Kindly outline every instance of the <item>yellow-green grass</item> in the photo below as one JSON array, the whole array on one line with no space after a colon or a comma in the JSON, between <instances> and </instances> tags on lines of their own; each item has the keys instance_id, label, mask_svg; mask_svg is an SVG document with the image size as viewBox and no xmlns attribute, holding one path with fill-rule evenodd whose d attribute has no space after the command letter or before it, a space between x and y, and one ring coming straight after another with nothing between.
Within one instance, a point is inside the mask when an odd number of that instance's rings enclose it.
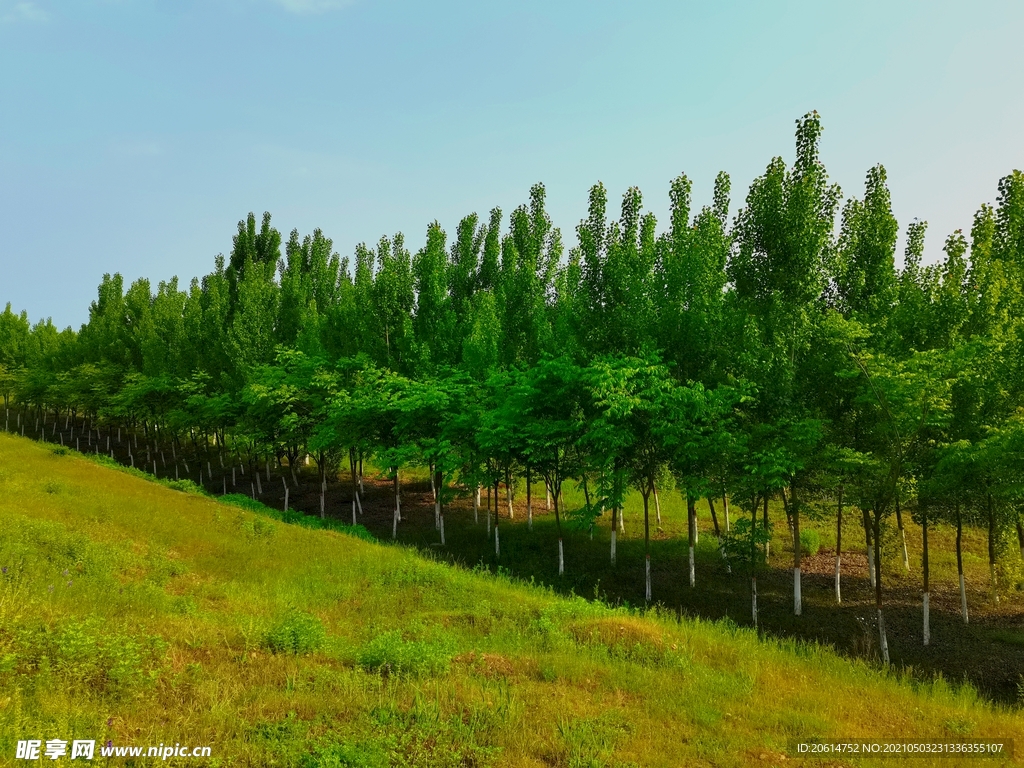
<instances>
[{"instance_id":1,"label":"yellow-green grass","mask_svg":"<svg viewBox=\"0 0 1024 768\"><path fill-rule=\"evenodd\" d=\"M492 576L434 563L405 548L374 544L340 533L289 525L199 496L184 494L27 440L0 434L0 565L8 569L0 578L0 764L13 763L17 739L93 739L121 744L209 744L219 765L522 765L611 766L782 764L795 738L1009 738L1024 731L1021 713L981 702L971 690L901 680L811 646L763 640L732 625L629 613Z\"/></svg>"}]
</instances>

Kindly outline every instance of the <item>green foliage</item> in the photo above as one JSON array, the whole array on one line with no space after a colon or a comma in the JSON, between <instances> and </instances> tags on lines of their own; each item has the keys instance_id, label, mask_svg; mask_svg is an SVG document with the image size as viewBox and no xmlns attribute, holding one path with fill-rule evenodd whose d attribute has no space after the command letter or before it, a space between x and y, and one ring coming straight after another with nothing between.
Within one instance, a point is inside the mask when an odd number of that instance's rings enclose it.
<instances>
[{"instance_id":1,"label":"green foliage","mask_svg":"<svg viewBox=\"0 0 1024 768\"><path fill-rule=\"evenodd\" d=\"M267 632L264 639L264 645L273 653L286 653L298 655L314 653L322 649L326 645L327 635L324 626L320 619L303 611L293 610L280 617Z\"/></svg>"},{"instance_id":2,"label":"green foliage","mask_svg":"<svg viewBox=\"0 0 1024 768\"><path fill-rule=\"evenodd\" d=\"M812 557L817 555L820 548L820 536L816 530L811 528L801 528L800 533L800 545L803 554Z\"/></svg>"},{"instance_id":3,"label":"green foliage","mask_svg":"<svg viewBox=\"0 0 1024 768\"><path fill-rule=\"evenodd\" d=\"M452 654L444 644L403 639L402 633L395 630L380 633L363 646L358 653L358 664L365 669L386 676L392 675L417 677L442 675L448 671Z\"/></svg>"}]
</instances>

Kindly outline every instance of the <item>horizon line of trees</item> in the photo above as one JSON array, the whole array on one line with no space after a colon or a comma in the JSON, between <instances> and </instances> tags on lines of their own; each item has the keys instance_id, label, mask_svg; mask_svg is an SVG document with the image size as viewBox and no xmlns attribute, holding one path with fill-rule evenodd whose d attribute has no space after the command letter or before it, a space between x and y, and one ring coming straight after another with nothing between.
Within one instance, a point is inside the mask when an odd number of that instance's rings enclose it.
<instances>
[{"instance_id":1,"label":"horizon line of trees","mask_svg":"<svg viewBox=\"0 0 1024 768\"><path fill-rule=\"evenodd\" d=\"M999 181L997 203L978 208L971 231L949 234L940 264L922 265L926 221L908 224L903 268L894 261L898 232L883 166L868 169L863 196L844 199L818 156L822 121L812 112L797 121L795 162L774 158L730 218L730 179L723 171L716 179L712 204L692 211L690 180L682 174L670 184L670 218L662 232L635 186L624 193L617 219L609 219L607 190L599 182L590 191L587 217L576 226L578 245L567 252L547 212L542 183L505 221L501 209L463 217L451 239L435 220L414 255L400 233L341 258L321 230L282 238L268 213L239 222L229 257L218 256L213 271L182 289L175 278L157 284L104 274L86 324L76 333L5 310L0 315L0 386L9 430L12 404L21 423L81 418L90 431L127 427L199 459L227 446L256 475L273 460L291 471L308 455L316 461L322 489L348 461L354 523L364 454L395 482L394 533L401 519L400 470L413 465L429 466L435 494L435 523L444 541L444 506L459 494L472 495L478 509L481 488L495 489L526 479L528 514L532 481L543 478L554 504L560 574L564 570L562 523L586 529L611 512L612 560L624 496L633 488L643 497L646 552L646 598L651 601L649 500L659 487L678 487L689 509L690 583L695 584L696 502L708 500L724 558L750 579L752 620L757 623L756 574L769 542L768 500L782 498L793 543L794 612L801 614L801 523L828 503L841 536L843 515L854 509L862 518L883 654L887 659L881 569L886 532L895 524L899 546L885 556L906 558L904 515L922 525L924 642L929 639L928 529L939 522L987 528L992 600L999 600L1024 554L1024 463L1024 174L1016 169ZM583 509L561 509L561 486L577 482L586 500ZM743 512L726 531L713 513L718 499ZM968 621L959 534L957 548L963 616ZM840 601L840 547L836 541L835 596ZM501 556L497 515L492 536L496 558Z\"/></svg>"}]
</instances>

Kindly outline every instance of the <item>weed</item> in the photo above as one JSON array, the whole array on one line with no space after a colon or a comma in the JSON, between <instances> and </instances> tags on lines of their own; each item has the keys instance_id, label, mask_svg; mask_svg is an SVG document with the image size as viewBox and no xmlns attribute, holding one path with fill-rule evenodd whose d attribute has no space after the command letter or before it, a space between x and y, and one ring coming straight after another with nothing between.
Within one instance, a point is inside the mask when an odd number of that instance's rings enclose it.
<instances>
[{"instance_id":1,"label":"weed","mask_svg":"<svg viewBox=\"0 0 1024 768\"><path fill-rule=\"evenodd\" d=\"M358 654L358 662L360 666L369 671L379 672L383 675L418 676L441 675L448 671L452 655L449 649L439 644L404 640L400 632L393 630L380 634L367 643Z\"/></svg>"},{"instance_id":2,"label":"weed","mask_svg":"<svg viewBox=\"0 0 1024 768\"><path fill-rule=\"evenodd\" d=\"M322 622L316 617L304 612L295 610L286 614L270 629L265 638L265 646L275 653L308 654L320 650L326 644L326 632Z\"/></svg>"},{"instance_id":3,"label":"weed","mask_svg":"<svg viewBox=\"0 0 1024 768\"><path fill-rule=\"evenodd\" d=\"M804 555L812 557L817 555L821 545L819 533L814 528L802 528L800 531L800 540L801 550Z\"/></svg>"}]
</instances>

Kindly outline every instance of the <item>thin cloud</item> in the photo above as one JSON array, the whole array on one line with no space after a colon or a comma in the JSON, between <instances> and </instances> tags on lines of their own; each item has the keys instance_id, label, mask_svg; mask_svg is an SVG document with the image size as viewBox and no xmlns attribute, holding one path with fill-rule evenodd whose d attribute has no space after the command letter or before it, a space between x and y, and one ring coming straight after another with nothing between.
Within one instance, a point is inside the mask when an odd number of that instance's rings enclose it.
<instances>
[{"instance_id":1,"label":"thin cloud","mask_svg":"<svg viewBox=\"0 0 1024 768\"><path fill-rule=\"evenodd\" d=\"M322 13L343 8L352 5L355 0L273 0L276 4L288 12L305 15Z\"/></svg>"},{"instance_id":2,"label":"thin cloud","mask_svg":"<svg viewBox=\"0 0 1024 768\"><path fill-rule=\"evenodd\" d=\"M0 2L0 23L13 23L21 21L28 22L47 22L50 18L50 14L31 0L17 2L12 4Z\"/></svg>"}]
</instances>

